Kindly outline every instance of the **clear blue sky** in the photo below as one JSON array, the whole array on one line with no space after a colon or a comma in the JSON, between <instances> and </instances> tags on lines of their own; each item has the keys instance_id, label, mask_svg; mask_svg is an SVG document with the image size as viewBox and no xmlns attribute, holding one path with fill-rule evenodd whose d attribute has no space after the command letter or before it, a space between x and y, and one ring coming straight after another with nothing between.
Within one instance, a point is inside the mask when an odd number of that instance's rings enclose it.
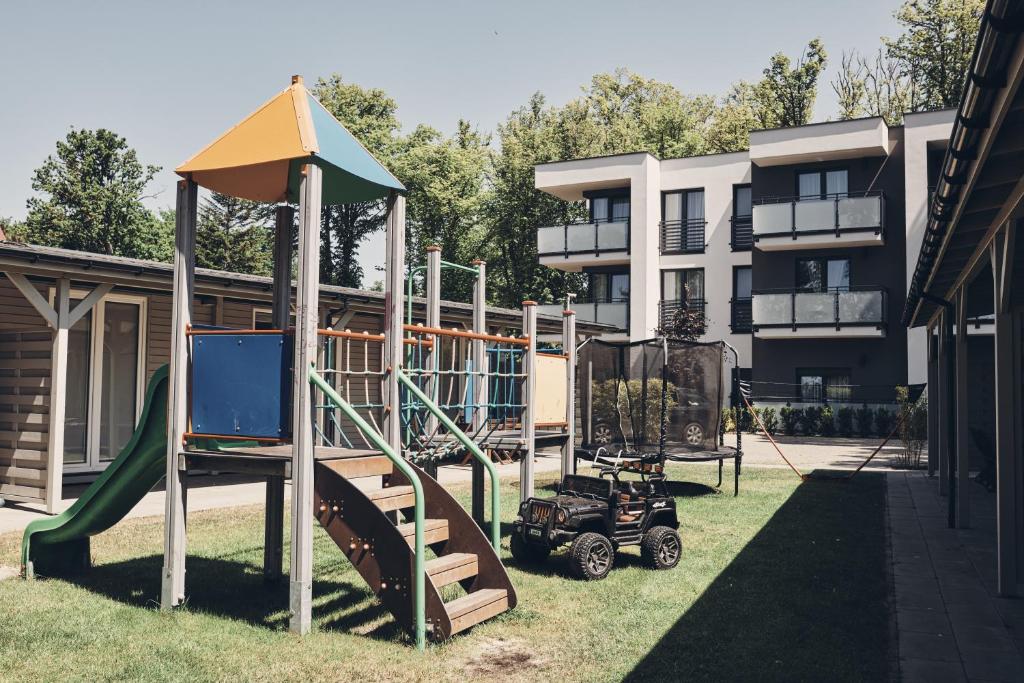
<instances>
[{"instance_id":1,"label":"clear blue sky","mask_svg":"<svg viewBox=\"0 0 1024 683\"><path fill-rule=\"evenodd\" d=\"M687 93L721 93L736 79L757 79L771 54L781 49L794 57L811 37L821 36L832 59L815 113L818 120L834 115L835 99L828 85L843 49L876 50L881 36L898 32L892 14L901 1L742 0L613 2L602 0L433 1L351 2L347 1L147 2L130 1L80 2L16 2L5 8L0 35L0 131L0 215L23 218L32 174L70 127L107 127L126 137L144 162L164 167L152 187L154 208L173 204L174 167L287 84L291 73L302 73L309 82L335 71L364 86L381 87L399 102L399 118L408 130L422 121L449 133L460 116L489 131L538 89L557 105L575 96L593 74L621 66L673 84ZM368 271L382 260L381 240L373 240L362 254L368 283L376 276Z\"/></svg>"}]
</instances>

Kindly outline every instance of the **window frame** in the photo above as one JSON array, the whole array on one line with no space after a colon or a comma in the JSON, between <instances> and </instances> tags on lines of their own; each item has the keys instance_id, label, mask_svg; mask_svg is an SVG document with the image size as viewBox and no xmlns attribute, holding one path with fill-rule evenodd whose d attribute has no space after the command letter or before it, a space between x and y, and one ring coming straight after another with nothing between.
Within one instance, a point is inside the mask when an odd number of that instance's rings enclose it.
<instances>
[{"instance_id":1,"label":"window frame","mask_svg":"<svg viewBox=\"0 0 1024 683\"><path fill-rule=\"evenodd\" d=\"M810 170L797 170L794 178L795 188L794 195L797 201L819 201L832 200L850 197L849 180L850 175L848 166L839 166L830 168ZM800 191L800 180L802 176L815 174L819 175L819 192L817 197L813 197L809 196L805 198ZM843 171L846 175L846 192L842 193L828 193L827 174L832 172Z\"/></svg>"}]
</instances>

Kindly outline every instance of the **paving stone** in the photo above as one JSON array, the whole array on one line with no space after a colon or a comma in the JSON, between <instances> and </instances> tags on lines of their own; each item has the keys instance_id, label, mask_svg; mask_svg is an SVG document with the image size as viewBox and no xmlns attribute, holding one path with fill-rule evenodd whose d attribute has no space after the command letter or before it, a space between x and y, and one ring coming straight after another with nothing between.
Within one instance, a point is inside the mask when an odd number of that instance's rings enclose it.
<instances>
[{"instance_id":1,"label":"paving stone","mask_svg":"<svg viewBox=\"0 0 1024 683\"><path fill-rule=\"evenodd\" d=\"M935 661L960 662L960 655L952 634L926 633L905 630L901 628L898 632L900 657Z\"/></svg>"},{"instance_id":2,"label":"paving stone","mask_svg":"<svg viewBox=\"0 0 1024 683\"><path fill-rule=\"evenodd\" d=\"M1016 646L1004 627L995 627L958 624L953 633L959 649L963 652L974 651L994 651L1016 653Z\"/></svg>"},{"instance_id":3,"label":"paving stone","mask_svg":"<svg viewBox=\"0 0 1024 683\"><path fill-rule=\"evenodd\" d=\"M933 609L916 609L907 608L898 610L897 623L899 631L908 631L949 635L954 634L948 618L943 610Z\"/></svg>"},{"instance_id":4,"label":"paving stone","mask_svg":"<svg viewBox=\"0 0 1024 683\"><path fill-rule=\"evenodd\" d=\"M1002 681L1018 683L1024 679L1024 660L1018 652L1007 653L984 651L966 652L963 657L963 662L967 675L971 680L980 679L991 681Z\"/></svg>"},{"instance_id":5,"label":"paving stone","mask_svg":"<svg viewBox=\"0 0 1024 683\"><path fill-rule=\"evenodd\" d=\"M958 662L943 662L908 658L900 660L900 671L902 683L957 683L967 681L962 665Z\"/></svg>"},{"instance_id":6,"label":"paving stone","mask_svg":"<svg viewBox=\"0 0 1024 683\"><path fill-rule=\"evenodd\" d=\"M929 609L940 611L944 609L944 605L941 594L935 590L925 590L905 589L896 592L895 599L898 608Z\"/></svg>"},{"instance_id":7,"label":"paving stone","mask_svg":"<svg viewBox=\"0 0 1024 683\"><path fill-rule=\"evenodd\" d=\"M944 602L947 608L960 605L977 606L986 605L990 606L991 598L985 589L979 585L967 588L949 588L941 591Z\"/></svg>"}]
</instances>

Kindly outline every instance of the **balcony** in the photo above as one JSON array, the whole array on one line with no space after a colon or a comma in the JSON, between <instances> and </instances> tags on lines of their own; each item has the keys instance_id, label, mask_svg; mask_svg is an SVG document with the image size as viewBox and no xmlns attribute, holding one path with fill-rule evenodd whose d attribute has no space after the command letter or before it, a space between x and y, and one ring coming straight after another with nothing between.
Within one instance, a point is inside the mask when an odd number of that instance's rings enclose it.
<instances>
[{"instance_id":1,"label":"balcony","mask_svg":"<svg viewBox=\"0 0 1024 683\"><path fill-rule=\"evenodd\" d=\"M730 323L731 331L736 334L744 334L752 332L752 297L746 297L740 298L738 297L731 300L731 316Z\"/></svg>"},{"instance_id":2,"label":"balcony","mask_svg":"<svg viewBox=\"0 0 1024 683\"><path fill-rule=\"evenodd\" d=\"M752 229L754 245L763 251L841 247L882 246L884 242L885 199L879 191L824 199L802 200L794 197L782 198L765 198L753 206Z\"/></svg>"},{"instance_id":3,"label":"balcony","mask_svg":"<svg viewBox=\"0 0 1024 683\"><path fill-rule=\"evenodd\" d=\"M578 299L572 302L572 309L577 313L577 320L613 325L617 330L624 332L629 330L629 306L628 299L615 299L597 302ZM538 314L561 316L564 309L564 304L543 304L538 307Z\"/></svg>"},{"instance_id":4,"label":"balcony","mask_svg":"<svg viewBox=\"0 0 1024 683\"><path fill-rule=\"evenodd\" d=\"M764 339L875 338L885 337L887 306L887 292L882 288L876 287L827 292L767 291L754 293L751 306L753 336Z\"/></svg>"},{"instance_id":5,"label":"balcony","mask_svg":"<svg viewBox=\"0 0 1024 683\"><path fill-rule=\"evenodd\" d=\"M688 300L676 299L671 300L661 300L659 303L659 327L664 328L669 326L679 311L684 309L696 312L704 313L706 309L707 304L706 300L700 299L692 299Z\"/></svg>"},{"instance_id":6,"label":"balcony","mask_svg":"<svg viewBox=\"0 0 1024 683\"><path fill-rule=\"evenodd\" d=\"M702 219L693 219L669 221L660 221L660 251L662 255L679 254L704 253L706 247L705 240L705 234L706 220Z\"/></svg>"},{"instance_id":7,"label":"balcony","mask_svg":"<svg viewBox=\"0 0 1024 683\"><path fill-rule=\"evenodd\" d=\"M731 240L730 244L732 251L751 251L753 244L752 219L751 215L733 216L731 219Z\"/></svg>"},{"instance_id":8,"label":"balcony","mask_svg":"<svg viewBox=\"0 0 1024 683\"><path fill-rule=\"evenodd\" d=\"M575 223L539 228L537 234L537 246L539 261L542 265L569 271L579 271L584 266L603 264L629 264L629 251L630 227L628 219L618 220Z\"/></svg>"}]
</instances>

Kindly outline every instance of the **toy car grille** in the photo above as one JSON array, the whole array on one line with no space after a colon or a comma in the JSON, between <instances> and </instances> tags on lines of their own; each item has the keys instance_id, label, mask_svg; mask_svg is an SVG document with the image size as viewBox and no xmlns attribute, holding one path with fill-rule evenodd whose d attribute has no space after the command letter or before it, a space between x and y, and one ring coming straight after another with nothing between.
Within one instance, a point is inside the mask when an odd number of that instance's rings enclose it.
<instances>
[{"instance_id":1,"label":"toy car grille","mask_svg":"<svg viewBox=\"0 0 1024 683\"><path fill-rule=\"evenodd\" d=\"M551 512L551 506L546 504L535 502L531 504L530 515L530 519L531 523L538 524L546 523L550 516Z\"/></svg>"}]
</instances>

